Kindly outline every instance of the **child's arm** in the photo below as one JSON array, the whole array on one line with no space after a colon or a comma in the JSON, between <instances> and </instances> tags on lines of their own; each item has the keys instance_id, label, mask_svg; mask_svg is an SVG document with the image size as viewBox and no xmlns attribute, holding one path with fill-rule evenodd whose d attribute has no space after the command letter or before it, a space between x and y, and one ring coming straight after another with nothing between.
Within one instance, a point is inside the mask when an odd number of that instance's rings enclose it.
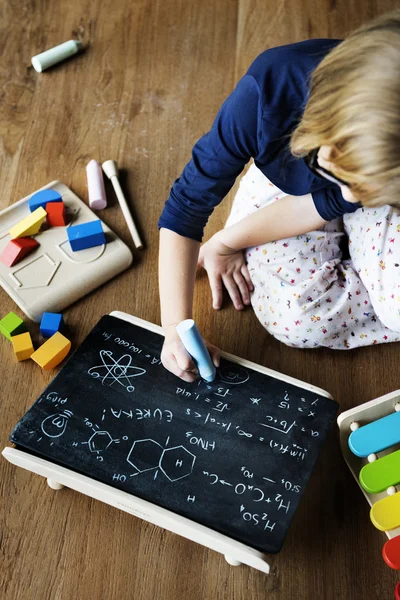
<instances>
[{"instance_id":1,"label":"child's arm","mask_svg":"<svg viewBox=\"0 0 400 600\"><path fill-rule=\"evenodd\" d=\"M159 284L161 311L161 320L165 335L165 341L161 356L163 365L174 374L186 381L191 382L197 378L197 371L196 366L186 351L176 331L176 325L181 321L188 318L192 318L192 309L195 275L200 243L191 239L179 235L172 231L162 228L160 232L159 273ZM219 366L219 349L206 342L209 351L213 359L215 366Z\"/></svg>"},{"instance_id":2,"label":"child's arm","mask_svg":"<svg viewBox=\"0 0 400 600\"><path fill-rule=\"evenodd\" d=\"M234 225L220 231L201 247L199 264L207 271L211 288L214 308L219 309L222 303L222 290L226 288L236 309L241 310L244 304L249 304L249 293L252 289L250 278L243 255L242 250L248 247L260 245L272 241L293 237L319 228L326 223L317 212L311 193L304 196L286 196L261 209Z\"/></svg>"}]
</instances>

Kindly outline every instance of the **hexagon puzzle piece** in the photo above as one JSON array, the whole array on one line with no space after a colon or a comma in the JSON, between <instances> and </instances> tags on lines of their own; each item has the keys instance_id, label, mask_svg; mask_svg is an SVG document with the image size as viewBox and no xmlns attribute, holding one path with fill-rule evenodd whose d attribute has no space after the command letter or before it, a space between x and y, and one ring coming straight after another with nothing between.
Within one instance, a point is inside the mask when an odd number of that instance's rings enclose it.
<instances>
[{"instance_id":1,"label":"hexagon puzzle piece","mask_svg":"<svg viewBox=\"0 0 400 600\"><path fill-rule=\"evenodd\" d=\"M35 239L28 237L22 237L22 238L11 240L4 249L0 256L0 260L6 265L10 267L14 265L18 262L25 256L40 245Z\"/></svg>"},{"instance_id":2,"label":"hexagon puzzle piece","mask_svg":"<svg viewBox=\"0 0 400 600\"><path fill-rule=\"evenodd\" d=\"M89 222L67 228L67 232L68 238L71 248L74 252L80 250L96 246L106 244L106 238L103 230L101 221L99 220Z\"/></svg>"},{"instance_id":3,"label":"hexagon puzzle piece","mask_svg":"<svg viewBox=\"0 0 400 600\"><path fill-rule=\"evenodd\" d=\"M0 332L6 337L10 340L14 336L25 332L25 325L24 321L13 312L9 312L5 317L0 320Z\"/></svg>"},{"instance_id":4,"label":"hexagon puzzle piece","mask_svg":"<svg viewBox=\"0 0 400 600\"><path fill-rule=\"evenodd\" d=\"M43 337L48 338L52 336L57 332L61 332L64 328L64 324L62 314L46 312L44 312L41 320L40 327L40 331Z\"/></svg>"},{"instance_id":5,"label":"hexagon puzzle piece","mask_svg":"<svg viewBox=\"0 0 400 600\"><path fill-rule=\"evenodd\" d=\"M64 336L61 333L57 332L33 353L31 357L35 362L45 370L50 370L54 368L66 357L70 350L71 346L71 342Z\"/></svg>"},{"instance_id":6,"label":"hexagon puzzle piece","mask_svg":"<svg viewBox=\"0 0 400 600\"><path fill-rule=\"evenodd\" d=\"M60 194L55 190L50 189L46 189L37 192L31 196L28 202L28 205L31 212L34 212L37 208L41 207L45 210L47 203L58 203L62 202L62 198Z\"/></svg>"},{"instance_id":7,"label":"hexagon puzzle piece","mask_svg":"<svg viewBox=\"0 0 400 600\"><path fill-rule=\"evenodd\" d=\"M13 347L17 360L20 361L30 358L34 351L32 340L29 331L15 336L14 335L11 339Z\"/></svg>"},{"instance_id":8,"label":"hexagon puzzle piece","mask_svg":"<svg viewBox=\"0 0 400 600\"><path fill-rule=\"evenodd\" d=\"M41 207L40 207L26 217L12 228L9 233L13 239L37 234L39 231L42 224L46 217L46 211Z\"/></svg>"}]
</instances>

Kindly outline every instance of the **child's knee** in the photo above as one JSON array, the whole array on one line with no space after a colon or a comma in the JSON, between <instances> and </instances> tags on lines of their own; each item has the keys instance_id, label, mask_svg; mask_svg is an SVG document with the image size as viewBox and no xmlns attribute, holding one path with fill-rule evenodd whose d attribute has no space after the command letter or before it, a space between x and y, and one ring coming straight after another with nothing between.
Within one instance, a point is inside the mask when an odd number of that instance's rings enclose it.
<instances>
[{"instance_id":1,"label":"child's knee","mask_svg":"<svg viewBox=\"0 0 400 600\"><path fill-rule=\"evenodd\" d=\"M380 298L376 304L375 311L379 319L384 326L391 330L395 332L400 332L400 302L397 301L389 296L389 298Z\"/></svg>"},{"instance_id":2,"label":"child's knee","mask_svg":"<svg viewBox=\"0 0 400 600\"><path fill-rule=\"evenodd\" d=\"M274 313L268 323L267 329L275 338L289 346L299 348L313 348L319 345L319 341L323 335L323 331L324 327L321 320L321 317L316 314L310 314L302 307L294 301L293 302L287 301L291 303L280 320L276 318Z\"/></svg>"}]
</instances>

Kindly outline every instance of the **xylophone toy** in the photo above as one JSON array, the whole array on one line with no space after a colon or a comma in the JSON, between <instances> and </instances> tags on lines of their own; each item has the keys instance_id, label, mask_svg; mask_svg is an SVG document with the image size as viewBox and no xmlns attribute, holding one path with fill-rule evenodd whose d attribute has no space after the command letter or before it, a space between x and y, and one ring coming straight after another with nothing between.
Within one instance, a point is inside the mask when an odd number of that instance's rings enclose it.
<instances>
[{"instance_id":1,"label":"xylophone toy","mask_svg":"<svg viewBox=\"0 0 400 600\"><path fill-rule=\"evenodd\" d=\"M383 546L382 555L387 565L393 569L400 570L400 491L395 487L400 485L400 389L342 413L337 420L340 432L340 442L343 455L353 475L371 506L370 517L374 526L385 533L389 539ZM395 589L396 598L400 600L400 582Z\"/></svg>"}]
</instances>

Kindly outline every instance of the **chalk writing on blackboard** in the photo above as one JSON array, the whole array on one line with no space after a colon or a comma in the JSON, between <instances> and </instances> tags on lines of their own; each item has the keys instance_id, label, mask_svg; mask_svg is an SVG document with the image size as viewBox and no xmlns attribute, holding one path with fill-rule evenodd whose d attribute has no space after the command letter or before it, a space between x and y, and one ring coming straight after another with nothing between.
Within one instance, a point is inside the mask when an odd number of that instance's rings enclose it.
<instances>
[{"instance_id":1,"label":"chalk writing on blackboard","mask_svg":"<svg viewBox=\"0 0 400 600\"><path fill-rule=\"evenodd\" d=\"M287 435L290 431L296 424L296 420L289 424L287 421L283 420L279 421L275 418L269 415L266 415L266 419L270 423L259 423L259 425L273 429Z\"/></svg>"},{"instance_id":2,"label":"chalk writing on blackboard","mask_svg":"<svg viewBox=\"0 0 400 600\"><path fill-rule=\"evenodd\" d=\"M172 482L188 477L192 473L196 458L196 456L181 445L167 448L170 438L168 437L163 447L160 443L152 439L135 440L127 457L127 461L137 472L130 475L132 477L145 472L156 470L154 477L156 479L158 472L158 468Z\"/></svg>"},{"instance_id":3,"label":"chalk writing on blackboard","mask_svg":"<svg viewBox=\"0 0 400 600\"><path fill-rule=\"evenodd\" d=\"M117 360L113 358L113 352L105 350L101 350L99 354L102 361L102 364L93 367L88 370L88 373L95 378L102 378L102 385L112 386L115 382L124 387L130 393L134 391L135 389L131 382L131 378L140 376L147 372L145 369L137 367L131 365L132 361L132 356L126 354Z\"/></svg>"},{"instance_id":4,"label":"chalk writing on blackboard","mask_svg":"<svg viewBox=\"0 0 400 600\"><path fill-rule=\"evenodd\" d=\"M219 370L219 375L222 381L234 385L239 385L245 383L249 378L249 374L246 369L238 366L230 366L228 367L224 367Z\"/></svg>"},{"instance_id":5,"label":"chalk writing on blackboard","mask_svg":"<svg viewBox=\"0 0 400 600\"><path fill-rule=\"evenodd\" d=\"M337 410L337 404L309 389L223 358L214 382L197 381L191 384L180 381L162 367L160 357L163 340L159 334L107 315L102 319L16 427L11 437L12 441L79 472L175 512L265 552L277 552L280 548L324 439Z\"/></svg>"},{"instance_id":6,"label":"chalk writing on blackboard","mask_svg":"<svg viewBox=\"0 0 400 600\"><path fill-rule=\"evenodd\" d=\"M65 410L61 413L53 414L47 417L42 421L41 426L41 430L46 436L51 438L55 438L59 437L63 435L67 427L68 419L72 416L72 412L68 410Z\"/></svg>"}]
</instances>

